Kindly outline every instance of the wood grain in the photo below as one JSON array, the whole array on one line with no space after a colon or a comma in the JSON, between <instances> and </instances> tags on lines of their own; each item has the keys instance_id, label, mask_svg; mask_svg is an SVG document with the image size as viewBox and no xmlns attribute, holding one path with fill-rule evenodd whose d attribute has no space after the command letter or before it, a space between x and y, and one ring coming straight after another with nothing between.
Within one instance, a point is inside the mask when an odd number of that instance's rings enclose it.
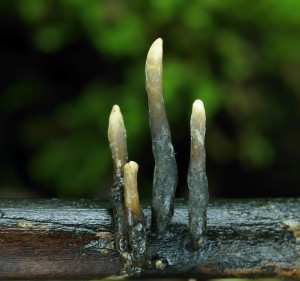
<instances>
[{"instance_id":1,"label":"wood grain","mask_svg":"<svg viewBox=\"0 0 300 281\"><path fill-rule=\"evenodd\" d=\"M175 212L168 231L159 235L148 233L148 246L149 266L142 272L140 277L162 278L167 277L287 277L300 278L300 199L281 199L259 200L221 200L210 202L207 213L207 235L198 251L190 251L188 247L190 238L187 228L188 219L187 202L178 200L175 205ZM18 200L0 199L0 280L27 279L93 279L115 275L124 276L123 265L115 248L111 209L109 204L95 200ZM147 204L144 210L149 227L151 221L150 208Z\"/></svg>"}]
</instances>

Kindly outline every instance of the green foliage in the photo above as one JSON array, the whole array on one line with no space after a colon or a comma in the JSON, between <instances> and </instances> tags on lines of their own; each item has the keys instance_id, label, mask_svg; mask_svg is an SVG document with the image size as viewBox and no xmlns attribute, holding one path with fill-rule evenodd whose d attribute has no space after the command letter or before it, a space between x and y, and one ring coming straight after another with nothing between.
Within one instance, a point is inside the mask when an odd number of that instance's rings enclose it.
<instances>
[{"instance_id":1,"label":"green foliage","mask_svg":"<svg viewBox=\"0 0 300 281\"><path fill-rule=\"evenodd\" d=\"M296 0L279 1L267 0L263 1L211 0L189 2L182 0L131 1L65 0L60 1L20 0L1 2L2 13L15 20L25 31L32 52L39 53L42 57L62 54L68 48L82 41L92 52L95 60L102 58L103 64L99 64L91 77L85 78L83 86L73 89L72 82L57 92L47 75L47 71L28 74L6 85L0 98L1 110L11 115L35 107L42 108L31 116L27 116L18 123L17 131L22 146L32 151L28 167L29 177L32 183L53 186L57 194L64 196L87 196L95 193L101 183L109 182L112 167L106 134L108 117L113 104L119 104L123 113L127 130L130 155L138 158L149 139L147 101L144 85L144 64L149 46L158 37L164 38L164 79L165 101L172 128L187 126L192 101L200 97L204 102L209 126L207 148L211 161L223 166L235 161L243 167L256 170L265 169L276 164L276 150L283 138L272 139L278 130L285 130L285 123L296 114L295 102L299 102L300 78L300 19L299 14L300 2ZM81 54L75 53L73 61L65 65L65 74L59 79L63 82L68 75L68 68L80 74L91 66L81 61ZM223 126L222 117L226 119L232 129ZM106 67L114 69L108 76ZM150 150L146 158L152 157ZM144 186L149 186L149 182L144 182Z\"/></svg>"}]
</instances>

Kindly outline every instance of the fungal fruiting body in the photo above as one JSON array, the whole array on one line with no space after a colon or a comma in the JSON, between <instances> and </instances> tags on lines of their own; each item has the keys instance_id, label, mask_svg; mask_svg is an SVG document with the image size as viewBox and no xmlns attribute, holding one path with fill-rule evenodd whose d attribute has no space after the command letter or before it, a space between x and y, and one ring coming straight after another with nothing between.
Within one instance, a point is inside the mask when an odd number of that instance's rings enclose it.
<instances>
[{"instance_id":1,"label":"fungal fruiting body","mask_svg":"<svg viewBox=\"0 0 300 281\"><path fill-rule=\"evenodd\" d=\"M115 228L116 246L120 253L124 253L128 251L128 245L125 233L126 233L124 213L124 177L123 168L127 160L127 150L126 131L122 115L120 109L118 105L114 105L111 112L109 119L108 137L112 156L114 165L114 180L111 191L111 197L113 208L113 212Z\"/></svg>"},{"instance_id":2,"label":"fungal fruiting body","mask_svg":"<svg viewBox=\"0 0 300 281\"><path fill-rule=\"evenodd\" d=\"M128 163L126 133L123 118L119 106L114 105L109 118L108 136L114 165L114 180L111 191L115 229L116 248L119 252L124 263L124 267L129 275L135 275L154 263L149 262L154 256L149 257L147 251L147 223L139 199L137 180L138 164L132 161ZM162 84L162 60L163 56L162 39L159 38L153 43L148 52L145 69L146 79L146 88L148 96L149 117L151 133L153 154L155 159L155 164L153 180L152 207L152 225L151 232L160 234L166 231L174 211L175 192L177 183L177 167L174 150L171 141L171 135L164 104ZM206 229L206 211L208 203L208 185L205 167L205 126L206 120L204 107L201 100L196 100L193 105L190 124L191 130L191 143L190 160L187 180L189 189L189 204L188 208L189 218L189 231L188 240L192 237L192 251L197 250L203 242ZM168 264L163 257L155 256L155 260L154 269L163 270Z\"/></svg>"},{"instance_id":3,"label":"fungal fruiting body","mask_svg":"<svg viewBox=\"0 0 300 281\"><path fill-rule=\"evenodd\" d=\"M206 173L206 167L205 139L206 121L204 105L201 100L196 100L193 105L190 124L191 136L191 142L190 159L187 182L188 180L189 196L189 205L188 209L189 213L189 230L192 237L193 243L196 248L200 246L203 240L203 236L206 230L206 211L208 203L208 183Z\"/></svg>"},{"instance_id":4,"label":"fungal fruiting body","mask_svg":"<svg viewBox=\"0 0 300 281\"><path fill-rule=\"evenodd\" d=\"M162 43L162 39L158 38L152 45L149 50L147 57L145 70L146 76L146 88L148 96L149 117L152 140L152 148L155 161L152 201L152 220L155 231L162 232L166 229L174 211L174 205L175 191L177 183L177 166L173 147L171 141L171 135L165 109L162 91L162 60L163 54Z\"/></svg>"},{"instance_id":5,"label":"fungal fruiting body","mask_svg":"<svg viewBox=\"0 0 300 281\"><path fill-rule=\"evenodd\" d=\"M144 222L144 215L140 205L138 190L137 185L137 181L138 165L135 161L130 161L130 162L124 165L124 195L125 211L126 221L128 225L129 226L133 226L135 224L139 223Z\"/></svg>"},{"instance_id":6,"label":"fungal fruiting body","mask_svg":"<svg viewBox=\"0 0 300 281\"><path fill-rule=\"evenodd\" d=\"M132 265L130 270L134 270L136 272L144 266L146 262L146 252L147 248L146 241L146 223L144 215L142 209L140 205L139 197L137 185L137 180L138 164L132 161L124 165L124 199L125 217L129 239L129 245L131 249Z\"/></svg>"}]
</instances>

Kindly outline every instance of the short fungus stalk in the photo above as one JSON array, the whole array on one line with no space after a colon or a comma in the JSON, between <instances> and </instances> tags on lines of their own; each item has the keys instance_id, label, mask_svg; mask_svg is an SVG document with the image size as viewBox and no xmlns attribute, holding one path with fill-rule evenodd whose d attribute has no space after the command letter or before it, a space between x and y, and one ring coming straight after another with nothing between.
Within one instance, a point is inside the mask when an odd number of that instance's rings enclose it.
<instances>
[{"instance_id":1,"label":"short fungus stalk","mask_svg":"<svg viewBox=\"0 0 300 281\"><path fill-rule=\"evenodd\" d=\"M126 131L124 123L122 114L118 105L114 105L111 112L109 119L108 137L113 161L114 165L114 171L113 175L114 179L111 191L111 197L113 209L113 213L115 228L115 233L116 247L119 252L125 256L128 250L128 244L126 235L126 231L124 213L124 179L123 168L127 161L127 150Z\"/></svg>"},{"instance_id":2,"label":"short fungus stalk","mask_svg":"<svg viewBox=\"0 0 300 281\"><path fill-rule=\"evenodd\" d=\"M164 104L162 89L162 60L163 54L162 43L162 39L158 38L152 45L149 50L147 57L145 69L146 77L146 88L148 96L149 115L152 141L152 149L155 160L155 164L153 184L152 207L152 221L154 230L160 232L165 231L172 217L174 209L174 201L177 182L177 166L173 147L171 141L171 135Z\"/></svg>"},{"instance_id":3,"label":"short fungus stalk","mask_svg":"<svg viewBox=\"0 0 300 281\"><path fill-rule=\"evenodd\" d=\"M201 100L196 100L193 104L190 124L191 136L191 144L190 159L187 182L188 180L189 196L189 205L188 209L189 213L189 229L193 242L192 241L193 247L197 249L201 245L206 229L206 211L208 204L209 195L208 194L208 183L206 173L206 164L205 141L206 119L204 106Z\"/></svg>"},{"instance_id":4,"label":"short fungus stalk","mask_svg":"<svg viewBox=\"0 0 300 281\"><path fill-rule=\"evenodd\" d=\"M146 229L146 221L142 209L140 205L139 197L137 185L137 180L138 164L132 161L124 165L124 199L125 215L127 230L129 237L129 245L131 249L131 263L126 271L136 273L140 271L147 262L146 257L146 252L147 248L146 237L147 234Z\"/></svg>"}]
</instances>

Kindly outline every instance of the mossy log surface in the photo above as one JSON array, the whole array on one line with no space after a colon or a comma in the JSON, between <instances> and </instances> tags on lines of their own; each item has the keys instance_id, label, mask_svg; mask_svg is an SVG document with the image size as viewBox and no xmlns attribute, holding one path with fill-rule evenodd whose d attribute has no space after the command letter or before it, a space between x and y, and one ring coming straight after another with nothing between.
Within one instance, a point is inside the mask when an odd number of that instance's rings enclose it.
<instances>
[{"instance_id":1,"label":"mossy log surface","mask_svg":"<svg viewBox=\"0 0 300 281\"><path fill-rule=\"evenodd\" d=\"M148 233L148 243L149 267L142 272L139 277L151 277L155 278L174 277L289 277L300 278L300 199L256 199L252 200L220 200L210 202L207 212L207 233L199 250L195 252L189 250L187 201L176 201L175 212L168 231L158 236ZM20 200L0 199L0 280L20 279L93 279L115 275L125 275L122 262L115 248L111 208L109 204L94 200ZM144 210L149 227L151 220L151 208L145 204Z\"/></svg>"}]
</instances>

